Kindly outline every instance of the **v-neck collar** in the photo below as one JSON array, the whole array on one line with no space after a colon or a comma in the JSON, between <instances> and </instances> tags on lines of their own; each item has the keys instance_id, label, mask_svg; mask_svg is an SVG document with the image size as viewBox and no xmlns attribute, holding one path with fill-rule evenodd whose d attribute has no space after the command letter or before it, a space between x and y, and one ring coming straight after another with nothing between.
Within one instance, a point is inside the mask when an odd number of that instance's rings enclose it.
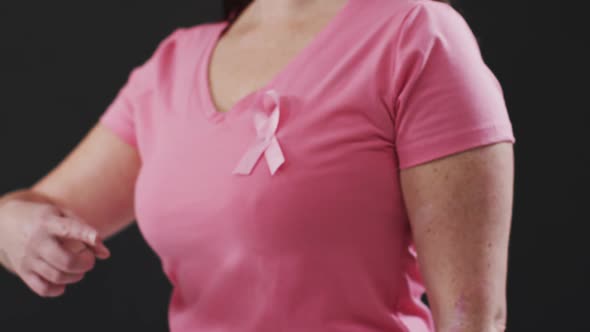
<instances>
[{"instance_id":1,"label":"v-neck collar","mask_svg":"<svg viewBox=\"0 0 590 332\"><path fill-rule=\"evenodd\" d=\"M210 39L205 49L204 58L201 62L199 68L198 73L195 77L195 83L192 87L199 89L201 102L200 104L206 118L211 121L216 122L221 121L236 114L240 110L245 108L240 106L277 85L283 78L288 76L295 68L312 54L320 47L324 47L328 42L327 40L338 28L354 10L354 6L357 1L367 1L365 0L348 0L319 32L302 48L289 60L285 66L280 70L265 84L241 98L227 111L223 112L218 111L213 100L211 91L209 70L213 53L220 39L223 32L229 23L228 21L223 21L214 26L214 30Z\"/></svg>"}]
</instances>

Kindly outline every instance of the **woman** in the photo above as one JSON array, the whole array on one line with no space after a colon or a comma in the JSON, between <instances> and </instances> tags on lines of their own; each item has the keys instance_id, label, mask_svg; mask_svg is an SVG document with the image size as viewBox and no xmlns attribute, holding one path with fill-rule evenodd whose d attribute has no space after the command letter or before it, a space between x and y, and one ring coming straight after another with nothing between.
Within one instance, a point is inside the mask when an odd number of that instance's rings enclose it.
<instances>
[{"instance_id":1,"label":"woman","mask_svg":"<svg viewBox=\"0 0 590 332\"><path fill-rule=\"evenodd\" d=\"M40 296L60 296L67 285L79 281L97 259L110 256L102 242L135 220L150 246L160 255L164 271L174 286L169 315L171 331L413 331L503 331L506 317L505 281L512 198L514 136L499 84L482 60L475 38L463 18L447 4L428 0L258 0L232 3L226 20L179 29L163 40L149 60L135 70L94 129L59 166L32 187L5 195L0 206L0 244L4 264ZM430 308L419 300L426 290Z\"/></svg>"}]
</instances>

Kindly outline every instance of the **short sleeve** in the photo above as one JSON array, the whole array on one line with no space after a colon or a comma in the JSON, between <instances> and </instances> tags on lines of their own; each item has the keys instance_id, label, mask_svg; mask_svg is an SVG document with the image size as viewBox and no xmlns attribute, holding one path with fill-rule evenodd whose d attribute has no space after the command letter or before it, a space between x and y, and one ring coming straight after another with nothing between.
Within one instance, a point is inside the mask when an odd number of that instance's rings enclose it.
<instances>
[{"instance_id":1,"label":"short sleeve","mask_svg":"<svg viewBox=\"0 0 590 332\"><path fill-rule=\"evenodd\" d=\"M397 51L394 63L395 91L393 98L393 117L395 124L395 144L400 170L472 148L502 141L514 143L515 139L505 102L502 89L497 79L484 62L476 38L467 23L459 13L448 4L432 1L417 1L416 5L406 16L401 28L397 42Z\"/></svg>"},{"instance_id":2,"label":"short sleeve","mask_svg":"<svg viewBox=\"0 0 590 332\"><path fill-rule=\"evenodd\" d=\"M169 49L182 29L179 28L162 40L153 53L144 63L134 68L129 74L126 82L118 92L115 98L106 109L99 117L99 122L113 132L124 141L135 148L138 148L138 117L140 112L146 113L151 111L150 108L154 106L153 100L158 84L158 74L160 67L166 64L170 55Z\"/></svg>"}]
</instances>

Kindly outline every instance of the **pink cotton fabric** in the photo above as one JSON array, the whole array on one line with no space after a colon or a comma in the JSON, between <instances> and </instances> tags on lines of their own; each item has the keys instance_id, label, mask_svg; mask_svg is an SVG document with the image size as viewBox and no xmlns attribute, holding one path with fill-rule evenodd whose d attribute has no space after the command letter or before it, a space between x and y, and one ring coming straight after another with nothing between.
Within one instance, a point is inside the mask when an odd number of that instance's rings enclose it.
<instances>
[{"instance_id":1,"label":"pink cotton fabric","mask_svg":"<svg viewBox=\"0 0 590 332\"><path fill-rule=\"evenodd\" d=\"M400 187L400 170L483 145L515 141L499 82L483 61L475 38L463 18L450 5L426 0L350 0L329 23L272 81L239 101L228 113L218 113L211 100L207 72L209 56L227 22L218 22L177 29L162 42L149 60L134 70L114 101L100 118L100 122L140 152L142 164L135 191L137 221L142 234L159 257L173 288L169 311L169 323L171 332L370 332L435 331L431 313L419 298L425 292ZM252 151L249 162L236 173L241 160ZM269 118L279 110L274 129Z\"/></svg>"}]
</instances>

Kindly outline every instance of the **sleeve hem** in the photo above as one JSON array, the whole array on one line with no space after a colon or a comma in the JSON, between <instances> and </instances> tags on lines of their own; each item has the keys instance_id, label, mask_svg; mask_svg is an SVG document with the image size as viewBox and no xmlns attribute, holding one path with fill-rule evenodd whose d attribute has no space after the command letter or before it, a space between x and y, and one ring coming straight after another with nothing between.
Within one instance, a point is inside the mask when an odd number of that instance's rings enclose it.
<instances>
[{"instance_id":1,"label":"sleeve hem","mask_svg":"<svg viewBox=\"0 0 590 332\"><path fill-rule=\"evenodd\" d=\"M131 146L137 149L138 145L136 141L134 136L130 133L129 129L124 127L123 125L118 122L107 116L103 116L99 118L99 123L101 124L112 132L118 137L126 143Z\"/></svg>"},{"instance_id":2,"label":"sleeve hem","mask_svg":"<svg viewBox=\"0 0 590 332\"><path fill-rule=\"evenodd\" d=\"M399 161L399 169L401 170L437 159L478 147L495 143L504 142L511 142L513 145L516 141L515 137L510 126L505 126L492 125L475 129L455 135L430 139L426 142L417 142L397 149Z\"/></svg>"}]
</instances>

